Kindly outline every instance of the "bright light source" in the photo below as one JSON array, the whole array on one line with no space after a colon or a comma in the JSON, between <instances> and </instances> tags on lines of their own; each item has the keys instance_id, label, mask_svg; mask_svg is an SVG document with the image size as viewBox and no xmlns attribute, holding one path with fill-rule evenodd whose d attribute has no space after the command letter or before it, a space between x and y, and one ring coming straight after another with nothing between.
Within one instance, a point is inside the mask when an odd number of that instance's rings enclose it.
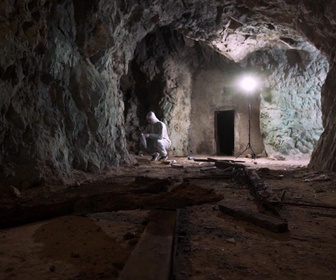
<instances>
[{"instance_id":1,"label":"bright light source","mask_svg":"<svg viewBox=\"0 0 336 280\"><path fill-rule=\"evenodd\" d=\"M255 77L249 76L245 76L240 80L239 84L241 89L245 92L250 94L254 92L256 89L258 85L258 81Z\"/></svg>"}]
</instances>

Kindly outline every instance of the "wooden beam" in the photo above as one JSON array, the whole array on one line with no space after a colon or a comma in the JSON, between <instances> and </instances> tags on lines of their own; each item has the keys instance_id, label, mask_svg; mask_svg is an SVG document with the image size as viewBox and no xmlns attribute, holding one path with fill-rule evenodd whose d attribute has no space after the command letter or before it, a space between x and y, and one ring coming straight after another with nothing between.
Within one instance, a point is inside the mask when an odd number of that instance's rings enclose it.
<instances>
[{"instance_id":1,"label":"wooden beam","mask_svg":"<svg viewBox=\"0 0 336 280\"><path fill-rule=\"evenodd\" d=\"M10 205L0 205L0 228L6 228L71 214L84 215L92 213L124 210L141 209L154 209L161 208L170 209L183 208L189 206L220 201L224 197L212 190L201 188L187 182L183 182L173 187L170 191L166 191L166 184L163 180L163 187L155 179L155 184L146 186L142 186L136 183L127 186L123 189L117 185L106 186L96 183L92 183L92 187L89 191L90 184L83 189L77 188L71 189L52 196L48 197L43 200L25 200L22 198L14 202Z\"/></svg>"},{"instance_id":2,"label":"wooden beam","mask_svg":"<svg viewBox=\"0 0 336 280\"><path fill-rule=\"evenodd\" d=\"M216 167L224 169L231 167L234 168L243 168L246 166L240 163L231 162L227 161L216 161L215 164Z\"/></svg>"},{"instance_id":3,"label":"wooden beam","mask_svg":"<svg viewBox=\"0 0 336 280\"><path fill-rule=\"evenodd\" d=\"M206 174L202 176L198 176L184 177L184 181L189 180L196 180L200 179L213 180L225 180L232 179L232 175L228 174L218 175L210 174Z\"/></svg>"},{"instance_id":4,"label":"wooden beam","mask_svg":"<svg viewBox=\"0 0 336 280\"><path fill-rule=\"evenodd\" d=\"M256 205L261 209L269 210L274 214L280 216L281 211L282 207L281 200L276 193L274 193L267 183L262 180L257 173L256 170L250 170L244 167L244 170L251 195L254 197Z\"/></svg>"},{"instance_id":5,"label":"wooden beam","mask_svg":"<svg viewBox=\"0 0 336 280\"><path fill-rule=\"evenodd\" d=\"M238 208L234 208L221 205L219 205L219 210L223 213L234 217L251 223L259 226L273 232L280 233L287 232L288 230L288 226L287 222L279 218L271 216L266 215L261 213L245 210Z\"/></svg>"},{"instance_id":6,"label":"wooden beam","mask_svg":"<svg viewBox=\"0 0 336 280\"><path fill-rule=\"evenodd\" d=\"M146 280L168 280L171 276L171 270L173 262L174 253L174 243L177 220L177 210L151 210L149 217L149 222L137 245L129 257L118 279L121 280L139 280L137 279Z\"/></svg>"},{"instance_id":7,"label":"wooden beam","mask_svg":"<svg viewBox=\"0 0 336 280\"><path fill-rule=\"evenodd\" d=\"M197 162L215 162L215 160L211 160L207 158L208 159L200 158L194 158L193 160Z\"/></svg>"},{"instance_id":8,"label":"wooden beam","mask_svg":"<svg viewBox=\"0 0 336 280\"><path fill-rule=\"evenodd\" d=\"M210 158L208 158L209 161L220 162L225 162L234 164L235 163L246 163L246 161L238 160L221 159Z\"/></svg>"},{"instance_id":9,"label":"wooden beam","mask_svg":"<svg viewBox=\"0 0 336 280\"><path fill-rule=\"evenodd\" d=\"M301 201L296 202L292 201L282 201L281 203L285 205L288 205L300 207L314 207L319 208L332 209L336 209L336 205L325 204L321 203L313 203Z\"/></svg>"}]
</instances>

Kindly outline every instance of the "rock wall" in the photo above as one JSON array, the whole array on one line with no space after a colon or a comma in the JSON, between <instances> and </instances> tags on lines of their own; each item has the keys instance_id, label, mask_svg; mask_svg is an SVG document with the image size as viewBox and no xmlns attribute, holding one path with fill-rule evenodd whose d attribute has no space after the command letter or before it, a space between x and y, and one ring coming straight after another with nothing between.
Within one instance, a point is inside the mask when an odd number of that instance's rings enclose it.
<instances>
[{"instance_id":1,"label":"rock wall","mask_svg":"<svg viewBox=\"0 0 336 280\"><path fill-rule=\"evenodd\" d=\"M27 186L37 184L41 181L41 169L45 168L46 163L40 158L46 152L52 155L53 149L47 148L48 144L44 142L42 146L38 146L36 142L42 142L45 134L43 122L43 111L48 109L42 107L43 100L40 91L43 65L41 61L48 48L48 24L47 15L52 12L49 3L26 3L21 1L20 5L14 2L2 1L1 6L2 16L0 32L0 41L2 53L0 66L2 95L0 102L1 114L0 118L1 128L0 132L1 154L1 179L15 185ZM62 171L56 166L52 166L58 176Z\"/></svg>"},{"instance_id":2,"label":"rock wall","mask_svg":"<svg viewBox=\"0 0 336 280\"><path fill-rule=\"evenodd\" d=\"M279 156L291 158L310 158L312 152L323 130L322 122L321 101L321 89L329 69L328 62L324 56L312 46L308 43L303 43L295 49L274 49L263 52L259 51L249 56L246 60L248 65L261 75L263 79L263 85L261 91L261 106L260 110L261 118L261 130L268 156L275 157Z\"/></svg>"},{"instance_id":3,"label":"rock wall","mask_svg":"<svg viewBox=\"0 0 336 280\"><path fill-rule=\"evenodd\" d=\"M161 28L146 36L142 42L138 44L135 54L135 58L128 74L133 83L131 89L125 102L126 106L126 126L127 138L130 150L136 153L139 151L139 134L144 129L147 124L145 118L148 111L154 111L160 120L166 123L170 137L173 141L169 154L177 156L182 156L187 154L188 140L187 136L190 124L190 109L192 82L192 72L198 62L195 59L195 49L191 47L186 46L184 37L177 34L168 28Z\"/></svg>"},{"instance_id":4,"label":"rock wall","mask_svg":"<svg viewBox=\"0 0 336 280\"><path fill-rule=\"evenodd\" d=\"M48 1L19 1L22 3L3 3L2 9L5 13L5 19L2 23L2 50L5 55L1 61L3 96L0 106L1 112L1 177L4 182L23 188L55 179L66 179L75 169L84 171L95 172L130 161L126 148L123 127L123 107L121 93L118 89L118 74L110 70L113 66L112 55L99 60L95 57L102 68L96 67L89 58L100 51L106 51L106 40L101 44L97 44L97 39L102 32L98 27L92 32L83 27L79 19L91 21L87 16L76 14L72 1L59 1L53 4ZM96 42L90 46L90 38L82 39L90 31ZM94 15L92 10L84 10L88 14Z\"/></svg>"},{"instance_id":5,"label":"rock wall","mask_svg":"<svg viewBox=\"0 0 336 280\"><path fill-rule=\"evenodd\" d=\"M335 116L336 112L336 96L335 92L336 84L336 67L335 63L330 70L327 77L322 89L322 102L323 122L324 130L322 134L312 155L312 158L310 163L310 167L319 170L329 170L336 171L336 163L335 156L336 150L335 146L336 126L336 120Z\"/></svg>"}]
</instances>

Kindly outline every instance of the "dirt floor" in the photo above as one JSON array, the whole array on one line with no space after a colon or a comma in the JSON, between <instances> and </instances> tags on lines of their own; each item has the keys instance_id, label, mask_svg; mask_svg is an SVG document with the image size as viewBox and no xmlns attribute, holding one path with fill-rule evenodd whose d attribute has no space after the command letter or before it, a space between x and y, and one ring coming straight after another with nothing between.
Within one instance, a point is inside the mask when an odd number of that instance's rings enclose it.
<instances>
[{"instance_id":1,"label":"dirt floor","mask_svg":"<svg viewBox=\"0 0 336 280\"><path fill-rule=\"evenodd\" d=\"M336 174L315 172L306 168L308 161L277 161L265 159L240 159L250 169L255 169L260 177L283 202L280 215L288 224L288 232L276 233L223 213L219 209L219 205L259 212L244 178L233 174L236 170L216 168L213 162L196 161L185 158L173 158L176 162L151 162L145 157L137 157L137 163L108 174L102 174L100 178L79 178L77 184L61 189L31 189L18 194L13 193L1 198L2 210L11 209L16 205L23 205L8 214L23 217L15 222L18 226L0 229L0 279L38 280L43 279L117 279L146 226L148 213L152 208L179 208L176 252L172 273L175 280L194 279L205 280L240 279L290 279L321 280L336 279ZM30 211L39 218L44 220L36 221L29 215ZM216 157L220 160L229 159Z\"/></svg>"}]
</instances>

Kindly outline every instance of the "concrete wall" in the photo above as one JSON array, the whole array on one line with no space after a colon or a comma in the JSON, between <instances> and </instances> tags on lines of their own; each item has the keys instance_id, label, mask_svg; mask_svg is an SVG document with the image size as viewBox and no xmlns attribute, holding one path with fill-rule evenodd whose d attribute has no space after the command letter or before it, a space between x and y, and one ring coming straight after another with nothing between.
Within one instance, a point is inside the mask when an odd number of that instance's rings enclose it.
<instances>
[{"instance_id":1,"label":"concrete wall","mask_svg":"<svg viewBox=\"0 0 336 280\"><path fill-rule=\"evenodd\" d=\"M194 77L193 88L191 102L191 114L190 118L191 122L189 133L189 154L202 154L217 155L215 124L215 111L235 110L235 119L234 154L237 155L246 148L248 141L248 100L247 96L237 90L234 83L238 76L239 69L232 64L228 64L223 67L205 67L197 72ZM260 100L259 93L251 97L251 144L256 155L263 152L263 141L260 133L259 116ZM249 149L244 155L251 152Z\"/></svg>"}]
</instances>

